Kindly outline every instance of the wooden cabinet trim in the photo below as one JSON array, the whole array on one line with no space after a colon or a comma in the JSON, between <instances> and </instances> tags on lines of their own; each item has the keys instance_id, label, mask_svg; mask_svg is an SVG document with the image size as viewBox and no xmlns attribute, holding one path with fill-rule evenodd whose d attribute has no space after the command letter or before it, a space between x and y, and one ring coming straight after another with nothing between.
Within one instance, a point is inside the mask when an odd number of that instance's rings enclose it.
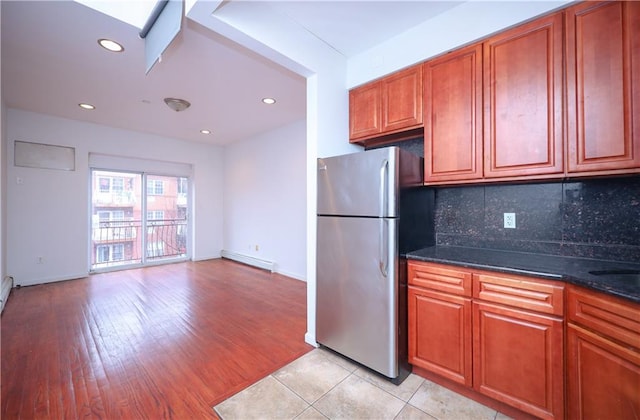
<instances>
[{"instance_id":1,"label":"wooden cabinet trim","mask_svg":"<svg viewBox=\"0 0 640 420\"><path fill-rule=\"evenodd\" d=\"M640 305L635 305L615 298L573 286L568 289L567 299L568 303L568 320L589 329L596 331L622 343L640 350Z\"/></svg>"},{"instance_id":2,"label":"wooden cabinet trim","mask_svg":"<svg viewBox=\"0 0 640 420\"><path fill-rule=\"evenodd\" d=\"M427 289L463 296L471 297L471 290L472 276L470 272L453 269L448 266L439 265L421 262L409 261L408 266L408 284L418 286Z\"/></svg>"},{"instance_id":3,"label":"wooden cabinet trim","mask_svg":"<svg viewBox=\"0 0 640 420\"><path fill-rule=\"evenodd\" d=\"M501 275L490 273L474 273L473 288L473 297L489 302L493 302L539 312L561 316L564 312L564 287L562 283L547 281L539 279L532 280L523 276Z\"/></svg>"}]
</instances>

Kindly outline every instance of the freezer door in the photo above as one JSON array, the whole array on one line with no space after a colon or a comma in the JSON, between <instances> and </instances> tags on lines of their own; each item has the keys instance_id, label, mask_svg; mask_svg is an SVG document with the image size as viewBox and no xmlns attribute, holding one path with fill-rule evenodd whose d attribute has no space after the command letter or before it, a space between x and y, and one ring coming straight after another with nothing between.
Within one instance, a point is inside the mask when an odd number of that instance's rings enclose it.
<instances>
[{"instance_id":1,"label":"freezer door","mask_svg":"<svg viewBox=\"0 0 640 420\"><path fill-rule=\"evenodd\" d=\"M375 217L397 217L397 209L396 198L398 193L397 170L396 164L399 152L397 148L386 148L327 158L318 159L318 215L349 215Z\"/></svg>"},{"instance_id":2,"label":"freezer door","mask_svg":"<svg viewBox=\"0 0 640 420\"><path fill-rule=\"evenodd\" d=\"M317 293L316 338L318 342L390 378L398 377L397 318L398 286L397 265L397 219L357 218L322 216L318 218L317 253Z\"/></svg>"}]
</instances>

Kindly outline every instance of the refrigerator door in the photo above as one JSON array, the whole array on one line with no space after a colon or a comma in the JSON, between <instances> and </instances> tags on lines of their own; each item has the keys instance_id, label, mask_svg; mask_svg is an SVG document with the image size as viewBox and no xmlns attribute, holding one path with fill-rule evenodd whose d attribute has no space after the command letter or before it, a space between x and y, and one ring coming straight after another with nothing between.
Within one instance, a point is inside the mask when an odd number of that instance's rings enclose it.
<instances>
[{"instance_id":1,"label":"refrigerator door","mask_svg":"<svg viewBox=\"0 0 640 420\"><path fill-rule=\"evenodd\" d=\"M348 215L370 217L397 217L398 171L397 165L399 149L395 147L390 147L334 157L318 159L318 215Z\"/></svg>"},{"instance_id":2,"label":"refrigerator door","mask_svg":"<svg viewBox=\"0 0 640 420\"><path fill-rule=\"evenodd\" d=\"M318 342L390 378L398 376L397 318L398 286L397 263L397 219L319 216L318 221L317 256L317 304L316 337Z\"/></svg>"}]
</instances>

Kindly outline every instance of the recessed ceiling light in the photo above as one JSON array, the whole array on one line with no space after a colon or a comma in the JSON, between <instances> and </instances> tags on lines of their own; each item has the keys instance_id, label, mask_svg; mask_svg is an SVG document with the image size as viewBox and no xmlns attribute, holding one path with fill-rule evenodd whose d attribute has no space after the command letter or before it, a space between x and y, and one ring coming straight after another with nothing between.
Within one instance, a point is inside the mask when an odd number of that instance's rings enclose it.
<instances>
[{"instance_id":1,"label":"recessed ceiling light","mask_svg":"<svg viewBox=\"0 0 640 420\"><path fill-rule=\"evenodd\" d=\"M120 52L124 51L124 47L120 44L112 40L108 39L99 39L98 41L99 45L108 50L112 52Z\"/></svg>"},{"instance_id":2,"label":"recessed ceiling light","mask_svg":"<svg viewBox=\"0 0 640 420\"><path fill-rule=\"evenodd\" d=\"M84 110L94 110L95 108L96 107L92 105L87 103L81 103L77 105Z\"/></svg>"},{"instance_id":3,"label":"recessed ceiling light","mask_svg":"<svg viewBox=\"0 0 640 420\"><path fill-rule=\"evenodd\" d=\"M277 103L275 102L277 101L273 98L266 97L268 98L262 98L262 102L269 105Z\"/></svg>"},{"instance_id":4,"label":"recessed ceiling light","mask_svg":"<svg viewBox=\"0 0 640 420\"><path fill-rule=\"evenodd\" d=\"M206 129L204 129L200 130L201 135L202 134L207 134L205 135L211 134L211 131Z\"/></svg>"}]
</instances>

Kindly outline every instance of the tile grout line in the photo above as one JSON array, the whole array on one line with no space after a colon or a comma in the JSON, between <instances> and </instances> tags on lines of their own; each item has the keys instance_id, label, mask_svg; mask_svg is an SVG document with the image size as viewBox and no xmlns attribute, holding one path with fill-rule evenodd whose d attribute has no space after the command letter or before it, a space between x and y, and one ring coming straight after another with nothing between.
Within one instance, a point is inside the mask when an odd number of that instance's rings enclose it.
<instances>
[{"instance_id":1,"label":"tile grout line","mask_svg":"<svg viewBox=\"0 0 640 420\"><path fill-rule=\"evenodd\" d=\"M326 415L326 414L317 408L316 409L315 404L341 384L346 381L349 377L353 375L355 371L354 371L352 372L351 372L344 378L326 392L315 401L314 402L311 406L325 417L329 419L331 418Z\"/></svg>"}]
</instances>

